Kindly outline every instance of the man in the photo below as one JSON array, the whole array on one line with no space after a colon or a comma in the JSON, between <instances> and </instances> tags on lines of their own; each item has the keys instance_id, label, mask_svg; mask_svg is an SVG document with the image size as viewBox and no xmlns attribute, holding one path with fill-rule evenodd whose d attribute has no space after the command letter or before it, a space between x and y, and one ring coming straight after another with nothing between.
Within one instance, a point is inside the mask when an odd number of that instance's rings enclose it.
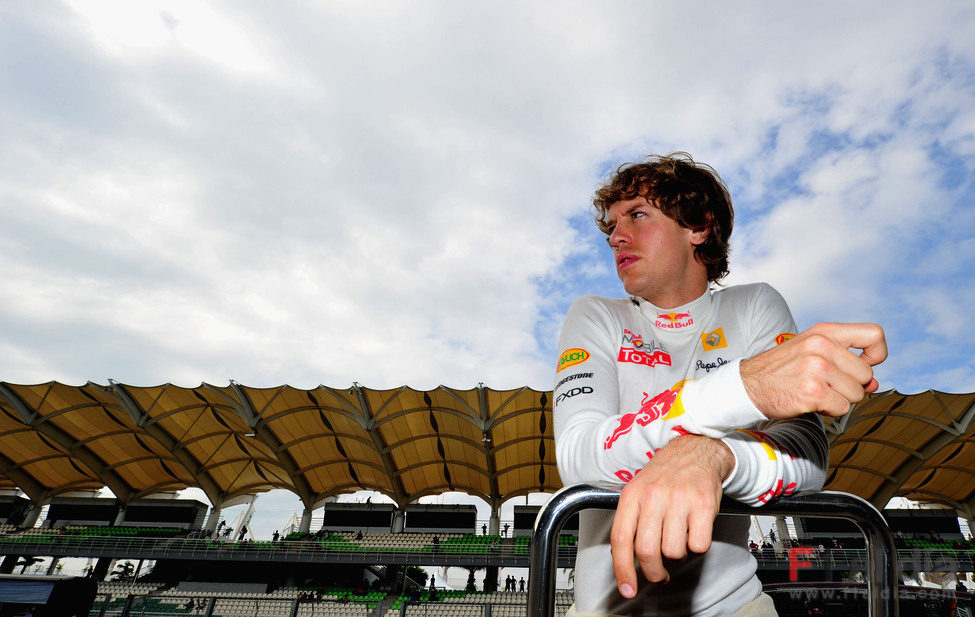
<instances>
[{"instance_id":1,"label":"man","mask_svg":"<svg viewBox=\"0 0 975 617\"><path fill-rule=\"evenodd\" d=\"M820 324L798 335L793 319L782 297L766 283L710 289L726 272L733 211L729 194L714 170L681 153L621 167L595 195L596 222L608 236L618 274L630 298L581 297L569 309L560 337L554 409L557 458L563 483L606 481L625 483L616 513L594 510L581 513L575 589L576 601L568 615L776 615L755 574L757 565L747 548L748 518L716 515L722 493L755 505L797 490L822 488L827 464L827 440L817 412L839 416L877 387L871 367L887 357L882 329L872 324Z\"/></svg>"}]
</instances>

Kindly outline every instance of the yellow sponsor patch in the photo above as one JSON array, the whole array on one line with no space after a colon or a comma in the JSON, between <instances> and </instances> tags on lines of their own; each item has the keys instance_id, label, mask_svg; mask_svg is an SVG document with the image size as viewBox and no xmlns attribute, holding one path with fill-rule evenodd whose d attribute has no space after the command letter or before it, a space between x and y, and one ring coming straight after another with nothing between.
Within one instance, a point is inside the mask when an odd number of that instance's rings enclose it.
<instances>
[{"instance_id":1,"label":"yellow sponsor patch","mask_svg":"<svg viewBox=\"0 0 975 617\"><path fill-rule=\"evenodd\" d=\"M587 350L580 348L570 348L563 352L559 359L558 363L557 372L569 367L580 364L589 359L590 355Z\"/></svg>"},{"instance_id":2,"label":"yellow sponsor patch","mask_svg":"<svg viewBox=\"0 0 975 617\"><path fill-rule=\"evenodd\" d=\"M757 432L745 429L737 429L741 432L748 434L759 442L765 450L770 461L776 461L777 457L774 450L768 444L763 437Z\"/></svg>"},{"instance_id":3,"label":"yellow sponsor patch","mask_svg":"<svg viewBox=\"0 0 975 617\"><path fill-rule=\"evenodd\" d=\"M669 420L677 417L683 415L685 411L682 404L681 395L684 387L689 380L682 380L674 385L669 389L673 392L676 392L676 396L667 413L663 416L662 420Z\"/></svg>"},{"instance_id":4,"label":"yellow sponsor patch","mask_svg":"<svg viewBox=\"0 0 975 617\"><path fill-rule=\"evenodd\" d=\"M701 334L700 339L704 351L710 351L727 347L727 342L722 328L719 328L713 331Z\"/></svg>"}]
</instances>

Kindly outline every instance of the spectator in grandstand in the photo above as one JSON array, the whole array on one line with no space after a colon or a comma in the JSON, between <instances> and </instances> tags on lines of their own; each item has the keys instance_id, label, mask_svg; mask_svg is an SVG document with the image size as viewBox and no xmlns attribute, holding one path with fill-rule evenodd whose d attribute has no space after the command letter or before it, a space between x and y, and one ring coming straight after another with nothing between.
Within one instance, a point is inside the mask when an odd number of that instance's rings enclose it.
<instances>
[{"instance_id":1,"label":"spectator in grandstand","mask_svg":"<svg viewBox=\"0 0 975 617\"><path fill-rule=\"evenodd\" d=\"M722 493L757 506L781 494L822 487L827 463L827 440L818 412L838 417L878 386L871 367L887 358L883 330L875 324L819 324L799 334L785 300L765 283L711 289L728 271L728 246L734 213L728 191L714 170L682 152L620 167L596 193L594 201L596 224L607 234L617 271L629 298L619 300L585 295L570 306L560 335L554 399L555 440L560 476L566 484L597 481L625 482L616 513L597 510L581 512L574 604L567 615L775 615L771 599L761 593L754 557L747 551L747 517L716 517Z\"/></svg>"},{"instance_id":2,"label":"spectator in grandstand","mask_svg":"<svg viewBox=\"0 0 975 617\"><path fill-rule=\"evenodd\" d=\"M280 535L278 530L275 530L272 535L272 542L278 542Z\"/></svg>"},{"instance_id":3,"label":"spectator in grandstand","mask_svg":"<svg viewBox=\"0 0 975 617\"><path fill-rule=\"evenodd\" d=\"M524 577L522 577L519 582L519 591L524 593L525 589L525 581Z\"/></svg>"},{"instance_id":4,"label":"spectator in grandstand","mask_svg":"<svg viewBox=\"0 0 975 617\"><path fill-rule=\"evenodd\" d=\"M487 535L487 526L486 524L482 524L482 535Z\"/></svg>"},{"instance_id":5,"label":"spectator in grandstand","mask_svg":"<svg viewBox=\"0 0 975 617\"><path fill-rule=\"evenodd\" d=\"M503 531L502 535L503 537L507 537L507 535L509 528L509 524L507 523L505 523L503 527Z\"/></svg>"}]
</instances>

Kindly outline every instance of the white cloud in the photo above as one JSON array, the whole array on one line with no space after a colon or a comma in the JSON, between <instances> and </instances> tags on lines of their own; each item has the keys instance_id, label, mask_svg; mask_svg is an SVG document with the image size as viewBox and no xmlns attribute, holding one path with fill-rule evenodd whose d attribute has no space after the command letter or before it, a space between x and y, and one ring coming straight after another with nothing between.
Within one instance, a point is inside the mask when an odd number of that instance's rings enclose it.
<instances>
[{"instance_id":1,"label":"white cloud","mask_svg":"<svg viewBox=\"0 0 975 617\"><path fill-rule=\"evenodd\" d=\"M883 376L894 385L928 382L940 390L966 387L968 358L948 344L975 320L970 299L972 187L975 158L973 9L957 3L824 3L812 8L751 3L703 7L641 3L548 5L348 3L266 5L164 1L152 3L70 3L45 8L5 5L0 23L0 137L1 340L0 381L117 379L133 384L239 380L249 385L365 385L549 387L557 314L578 293L620 289L597 238L578 231L594 186L607 169L649 153L684 149L717 167L733 189L738 207L732 280L768 280L782 290L804 326L823 319L877 319L887 327L894 351ZM901 356L919 354L928 361L921 368Z\"/></svg>"}]
</instances>

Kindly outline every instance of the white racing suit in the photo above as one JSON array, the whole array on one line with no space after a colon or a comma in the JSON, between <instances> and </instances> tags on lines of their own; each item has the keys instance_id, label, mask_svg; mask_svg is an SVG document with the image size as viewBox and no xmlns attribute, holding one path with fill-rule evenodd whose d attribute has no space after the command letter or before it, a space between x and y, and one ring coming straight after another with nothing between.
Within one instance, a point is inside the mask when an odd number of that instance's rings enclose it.
<instances>
[{"instance_id":1,"label":"white racing suit","mask_svg":"<svg viewBox=\"0 0 975 617\"><path fill-rule=\"evenodd\" d=\"M684 306L663 310L640 298L612 299L594 296L582 296L570 307L559 338L559 357L554 392L554 426L558 467L564 484L599 481L626 483L671 439L686 432L722 439L735 455L735 468L723 485L724 495L757 506L781 494L822 488L828 460L828 445L820 417L811 413L791 420L769 421L750 401L739 374L739 362L792 338L797 329L784 299L770 286L762 283L711 290ZM684 562L664 562L672 580L666 585L651 583L640 576L636 598L627 599L618 594L608 542L614 513L606 510L582 511L574 582L577 611L634 616L730 615L762 593L756 563L747 548L748 516L717 516L711 549L703 555L690 554Z\"/></svg>"}]
</instances>

